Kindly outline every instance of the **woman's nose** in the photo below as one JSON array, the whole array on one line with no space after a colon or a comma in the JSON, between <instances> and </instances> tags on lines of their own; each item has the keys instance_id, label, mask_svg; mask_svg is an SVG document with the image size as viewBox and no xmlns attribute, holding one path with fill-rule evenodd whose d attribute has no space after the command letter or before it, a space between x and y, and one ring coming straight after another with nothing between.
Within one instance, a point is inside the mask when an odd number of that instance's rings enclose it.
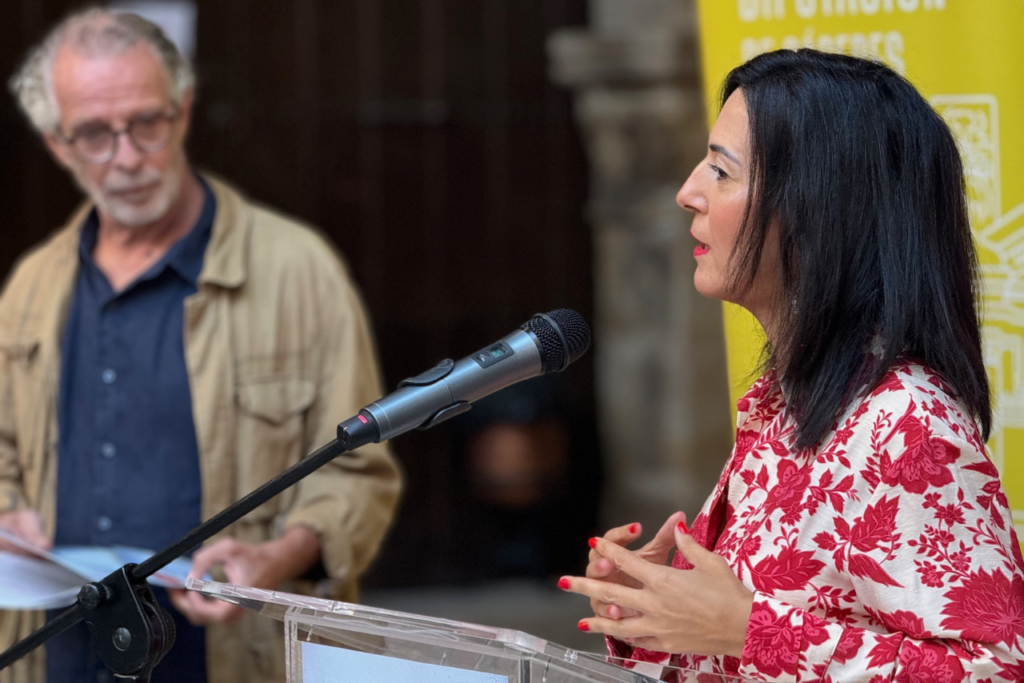
<instances>
[{"instance_id":1,"label":"woman's nose","mask_svg":"<svg viewBox=\"0 0 1024 683\"><path fill-rule=\"evenodd\" d=\"M698 185L698 181L696 177L696 170L695 168L678 192L676 196L676 203L683 209L696 213L701 213L706 212L706 202Z\"/></svg>"}]
</instances>

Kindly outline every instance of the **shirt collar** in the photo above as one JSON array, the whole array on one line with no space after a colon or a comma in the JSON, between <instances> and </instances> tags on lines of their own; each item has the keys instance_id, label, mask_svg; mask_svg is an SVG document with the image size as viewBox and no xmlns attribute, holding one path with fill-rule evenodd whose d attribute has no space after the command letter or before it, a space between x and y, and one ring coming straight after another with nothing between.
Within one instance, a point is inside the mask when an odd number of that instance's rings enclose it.
<instances>
[{"instance_id":1,"label":"shirt collar","mask_svg":"<svg viewBox=\"0 0 1024 683\"><path fill-rule=\"evenodd\" d=\"M168 266L173 269L190 284L195 285L203 266L204 256L209 241L216 212L216 201L207 183L200 178L204 193L203 208L192 230L175 244L165 257Z\"/></svg>"}]
</instances>

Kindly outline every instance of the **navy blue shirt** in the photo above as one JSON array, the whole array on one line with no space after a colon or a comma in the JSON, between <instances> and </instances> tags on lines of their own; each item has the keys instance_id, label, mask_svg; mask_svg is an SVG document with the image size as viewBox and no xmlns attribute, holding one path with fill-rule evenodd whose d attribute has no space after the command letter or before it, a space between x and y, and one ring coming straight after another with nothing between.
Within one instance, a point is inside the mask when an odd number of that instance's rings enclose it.
<instances>
[{"instance_id":1,"label":"navy blue shirt","mask_svg":"<svg viewBox=\"0 0 1024 683\"><path fill-rule=\"evenodd\" d=\"M98 231L98 219L94 211L83 225L80 244L80 269L63 339L58 417L59 421L56 545L122 545L159 550L198 524L201 518L201 486L198 451L184 350L184 299L195 293L217 206L211 190L203 182L205 197L202 213L191 231L177 242L161 260L121 292L116 292L91 258ZM52 641L47 648L48 683L111 680L94 653L85 624ZM175 647L154 671L152 681L205 681L205 648L202 628L193 627L171 607L165 591L156 588L157 598L175 618L177 631Z\"/></svg>"}]
</instances>

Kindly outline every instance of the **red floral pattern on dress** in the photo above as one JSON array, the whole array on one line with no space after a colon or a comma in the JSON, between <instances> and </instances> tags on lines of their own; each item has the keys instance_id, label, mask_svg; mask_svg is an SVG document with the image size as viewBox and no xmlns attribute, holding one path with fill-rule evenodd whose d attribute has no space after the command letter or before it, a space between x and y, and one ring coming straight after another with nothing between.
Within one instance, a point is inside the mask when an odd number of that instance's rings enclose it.
<instances>
[{"instance_id":1,"label":"red floral pattern on dress","mask_svg":"<svg viewBox=\"0 0 1024 683\"><path fill-rule=\"evenodd\" d=\"M857 397L816 450L795 451L794 430L787 417L785 400L771 372L762 377L739 402L737 444L715 490L690 529L695 540L724 557L755 598L742 659L635 651L637 658L714 673L731 673L766 681L1024 681L1024 561L996 469L988 459L977 427L967 410L935 372L907 360L894 367L876 388ZM672 566L690 568L677 554Z\"/></svg>"},{"instance_id":2,"label":"red floral pattern on dress","mask_svg":"<svg viewBox=\"0 0 1024 683\"><path fill-rule=\"evenodd\" d=\"M841 663L849 662L859 652L863 645L863 634L856 630L849 630L844 633L836 647L833 657L834 661Z\"/></svg>"},{"instance_id":3,"label":"red floral pattern on dress","mask_svg":"<svg viewBox=\"0 0 1024 683\"><path fill-rule=\"evenodd\" d=\"M897 656L903 639L898 634L875 639L873 646L867 653L867 661L871 668L883 668L894 660Z\"/></svg>"},{"instance_id":4,"label":"red floral pattern on dress","mask_svg":"<svg viewBox=\"0 0 1024 683\"><path fill-rule=\"evenodd\" d=\"M1024 578L1018 575L1010 579L997 569L990 573L983 570L969 574L962 584L947 591L945 597L949 600L941 612L947 617L941 622L944 627L960 631L974 641L1003 643L1011 647L1024 638Z\"/></svg>"},{"instance_id":5,"label":"red floral pattern on dress","mask_svg":"<svg viewBox=\"0 0 1024 683\"><path fill-rule=\"evenodd\" d=\"M891 613L883 613L875 617L877 621L885 625L888 630L895 632L902 632L914 638L921 639L931 638L932 634L925 628L923 619L919 616L909 611L897 610Z\"/></svg>"},{"instance_id":6,"label":"red floral pattern on dress","mask_svg":"<svg viewBox=\"0 0 1024 683\"><path fill-rule=\"evenodd\" d=\"M941 645L925 641L920 643L905 643L900 652L900 668L894 680L898 683L960 683L964 680L965 672L960 659Z\"/></svg>"},{"instance_id":7,"label":"red floral pattern on dress","mask_svg":"<svg viewBox=\"0 0 1024 683\"><path fill-rule=\"evenodd\" d=\"M791 628L787 619L781 619L769 604L760 603L755 605L752 611L743 653L743 659L751 661L759 672L767 676L777 677L784 673L796 675L799 650L798 634Z\"/></svg>"},{"instance_id":8,"label":"red floral pattern on dress","mask_svg":"<svg viewBox=\"0 0 1024 683\"><path fill-rule=\"evenodd\" d=\"M775 556L767 556L751 568L752 581L757 590L772 593L779 591L800 590L826 566L822 561L815 559L813 551L800 551L786 546Z\"/></svg>"}]
</instances>

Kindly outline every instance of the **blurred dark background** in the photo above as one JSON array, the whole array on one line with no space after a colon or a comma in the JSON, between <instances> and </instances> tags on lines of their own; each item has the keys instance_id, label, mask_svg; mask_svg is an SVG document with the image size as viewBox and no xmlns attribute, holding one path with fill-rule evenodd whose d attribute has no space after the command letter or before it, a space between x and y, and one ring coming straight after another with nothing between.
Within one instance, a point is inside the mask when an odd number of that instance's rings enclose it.
<instances>
[{"instance_id":1,"label":"blurred dark background","mask_svg":"<svg viewBox=\"0 0 1024 683\"><path fill-rule=\"evenodd\" d=\"M429 431L404 435L392 445L406 473L406 490L398 517L377 560L363 578L363 602L381 607L518 629L579 649L602 650L604 641L575 629L587 601L555 589L556 576L583 570L589 536L615 525L641 521L648 537L677 509L694 516L720 472L731 443L720 304L695 294L689 216L675 204L675 193L702 155L707 141L693 0L165 0L116 3L196 9L193 59L199 80L189 150L194 165L234 183L251 197L321 228L344 254L363 293L375 328L387 389L447 357L460 358L511 332L536 312L572 307L592 323L594 349L561 375L522 384L479 402L469 414ZM55 166L5 90L0 101L0 278L5 278L19 255L64 223L81 197L66 174ZM67 0L1 0L0 5L0 77L7 80L30 45L80 3Z\"/></svg>"},{"instance_id":2,"label":"blurred dark background","mask_svg":"<svg viewBox=\"0 0 1024 683\"><path fill-rule=\"evenodd\" d=\"M189 149L194 165L227 178L254 198L321 228L343 252L364 294L376 332L388 389L446 357L461 357L507 334L535 313L567 306L592 317L591 239L581 211L587 192L586 162L571 114L571 94L548 81L544 41L554 30L586 21L585 0L422 0L305 0L255 3L247 0L203 0L199 7L194 60L199 84ZM405 436L392 444L406 471L407 489L399 517L382 553L364 583L367 588L442 583L459 574L451 565L465 492L460 486L451 425ZM52 162L6 91L0 99L0 183L0 277L5 278L18 256L63 223L81 197L67 175ZM4 0L0 5L0 73L6 81L29 46L65 14L83 4L64 0ZM593 366L590 354L559 378L572 410L573 430L594 444ZM597 491L579 491L578 513L596 523ZM586 534L577 539L583 561Z\"/></svg>"}]
</instances>

